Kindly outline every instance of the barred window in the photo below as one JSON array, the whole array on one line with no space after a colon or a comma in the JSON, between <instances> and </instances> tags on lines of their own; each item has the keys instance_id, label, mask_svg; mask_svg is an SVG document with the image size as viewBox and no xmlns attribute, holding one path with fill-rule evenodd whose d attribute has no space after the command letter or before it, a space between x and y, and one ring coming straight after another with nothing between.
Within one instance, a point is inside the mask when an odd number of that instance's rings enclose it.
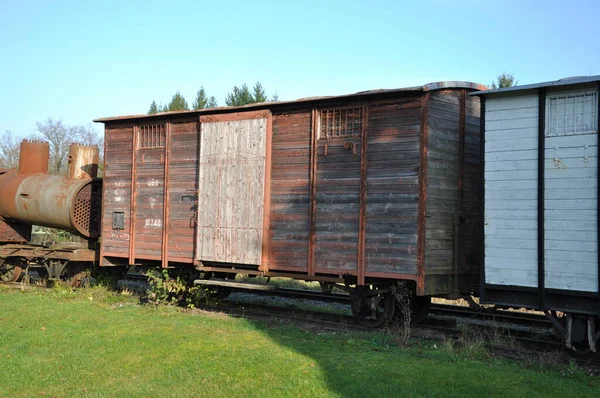
<instances>
[{"instance_id":1,"label":"barred window","mask_svg":"<svg viewBox=\"0 0 600 398\"><path fill-rule=\"evenodd\" d=\"M149 125L139 126L138 135L138 149L161 149L165 147L165 124L159 125Z\"/></svg>"},{"instance_id":2,"label":"barred window","mask_svg":"<svg viewBox=\"0 0 600 398\"><path fill-rule=\"evenodd\" d=\"M362 107L349 107L347 108L340 108L320 111L319 124L319 138L324 139L347 138L360 137L362 120Z\"/></svg>"},{"instance_id":3,"label":"barred window","mask_svg":"<svg viewBox=\"0 0 600 398\"><path fill-rule=\"evenodd\" d=\"M598 91L579 91L581 92L565 93L554 95L548 95L546 105L546 136L557 136L587 134L595 134L597 127L597 101Z\"/></svg>"}]
</instances>

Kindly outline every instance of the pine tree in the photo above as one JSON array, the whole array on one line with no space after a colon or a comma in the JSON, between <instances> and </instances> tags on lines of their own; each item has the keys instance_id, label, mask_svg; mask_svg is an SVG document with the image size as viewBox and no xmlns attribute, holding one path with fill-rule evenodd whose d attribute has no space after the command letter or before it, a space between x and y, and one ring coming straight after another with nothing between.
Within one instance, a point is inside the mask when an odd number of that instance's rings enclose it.
<instances>
[{"instance_id":1,"label":"pine tree","mask_svg":"<svg viewBox=\"0 0 600 398\"><path fill-rule=\"evenodd\" d=\"M216 98L212 96L208 98L205 91L202 86L197 93L196 98L193 104L193 109L197 110L198 109L212 108L217 107L217 103Z\"/></svg>"},{"instance_id":2,"label":"pine tree","mask_svg":"<svg viewBox=\"0 0 600 398\"><path fill-rule=\"evenodd\" d=\"M159 110L155 101L153 100L150 106L150 108L148 112L148 114L155 114L159 112Z\"/></svg>"},{"instance_id":3,"label":"pine tree","mask_svg":"<svg viewBox=\"0 0 600 398\"><path fill-rule=\"evenodd\" d=\"M267 102L268 98L261 83L260 82L256 82L253 88L252 100L254 100L252 102L256 103Z\"/></svg>"},{"instance_id":4,"label":"pine tree","mask_svg":"<svg viewBox=\"0 0 600 398\"><path fill-rule=\"evenodd\" d=\"M187 102L183 96L181 95L179 91L177 91L173 96L171 101L167 107L168 111L176 111L189 110L189 108Z\"/></svg>"},{"instance_id":5,"label":"pine tree","mask_svg":"<svg viewBox=\"0 0 600 398\"><path fill-rule=\"evenodd\" d=\"M213 96L211 96L208 101L206 108L214 108L218 106L218 104L216 98Z\"/></svg>"},{"instance_id":6,"label":"pine tree","mask_svg":"<svg viewBox=\"0 0 600 398\"><path fill-rule=\"evenodd\" d=\"M517 85L519 81L515 81L513 74L505 72L498 76L497 77L497 81L491 83L492 90L493 89L511 87Z\"/></svg>"}]
</instances>

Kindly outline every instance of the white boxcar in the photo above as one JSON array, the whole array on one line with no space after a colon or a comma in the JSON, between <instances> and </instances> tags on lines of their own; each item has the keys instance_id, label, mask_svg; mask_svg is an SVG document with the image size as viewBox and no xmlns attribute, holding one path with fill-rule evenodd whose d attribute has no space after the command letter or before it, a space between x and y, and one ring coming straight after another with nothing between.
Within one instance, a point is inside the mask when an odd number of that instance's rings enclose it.
<instances>
[{"instance_id":1,"label":"white boxcar","mask_svg":"<svg viewBox=\"0 0 600 398\"><path fill-rule=\"evenodd\" d=\"M481 133L485 143L482 147L484 196L483 250L481 295L483 302L544 310L563 332L568 342L588 344L593 348L600 335L600 287L598 247L598 128L600 75L565 79L551 82L484 91L471 94L482 96ZM559 319L553 311L563 311L567 315Z\"/></svg>"}]
</instances>

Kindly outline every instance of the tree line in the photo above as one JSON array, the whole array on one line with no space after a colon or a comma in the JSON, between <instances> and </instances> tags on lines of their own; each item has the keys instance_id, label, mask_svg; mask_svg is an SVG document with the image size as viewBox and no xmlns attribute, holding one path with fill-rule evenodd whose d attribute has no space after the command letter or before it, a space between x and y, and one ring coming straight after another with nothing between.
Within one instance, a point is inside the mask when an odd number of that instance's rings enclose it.
<instances>
[{"instance_id":1,"label":"tree line","mask_svg":"<svg viewBox=\"0 0 600 398\"><path fill-rule=\"evenodd\" d=\"M256 82L251 90L245 83L240 86L234 86L232 90L227 95L224 103L228 106L240 106L253 103L258 103L278 100L278 94L276 93L269 98L260 82ZM187 101L178 90L173 96L170 102L164 105L158 104L153 99L149 109L148 114L155 114L161 112L191 110ZM219 106L218 102L214 96L208 96L203 86L200 87L192 104L192 110L212 108Z\"/></svg>"}]
</instances>

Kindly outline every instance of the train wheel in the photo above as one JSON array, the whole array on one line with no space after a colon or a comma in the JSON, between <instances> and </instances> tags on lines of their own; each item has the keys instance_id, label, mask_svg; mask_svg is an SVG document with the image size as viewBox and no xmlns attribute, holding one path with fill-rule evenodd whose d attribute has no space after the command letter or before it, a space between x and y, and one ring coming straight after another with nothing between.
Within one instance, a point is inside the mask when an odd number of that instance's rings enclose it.
<instances>
[{"instance_id":1,"label":"train wheel","mask_svg":"<svg viewBox=\"0 0 600 398\"><path fill-rule=\"evenodd\" d=\"M428 315L431 308L431 297L427 296L414 296L411 302L411 325L417 325L425 319Z\"/></svg>"},{"instance_id":2,"label":"train wheel","mask_svg":"<svg viewBox=\"0 0 600 398\"><path fill-rule=\"evenodd\" d=\"M0 281L5 282L16 282L21 276L23 268L21 267L22 263L20 259L6 259L0 263Z\"/></svg>"},{"instance_id":3,"label":"train wheel","mask_svg":"<svg viewBox=\"0 0 600 398\"><path fill-rule=\"evenodd\" d=\"M373 328L381 327L394 317L395 309L395 301L389 289L363 287L359 287L351 296L351 307L353 315L358 323L362 326Z\"/></svg>"}]
</instances>

